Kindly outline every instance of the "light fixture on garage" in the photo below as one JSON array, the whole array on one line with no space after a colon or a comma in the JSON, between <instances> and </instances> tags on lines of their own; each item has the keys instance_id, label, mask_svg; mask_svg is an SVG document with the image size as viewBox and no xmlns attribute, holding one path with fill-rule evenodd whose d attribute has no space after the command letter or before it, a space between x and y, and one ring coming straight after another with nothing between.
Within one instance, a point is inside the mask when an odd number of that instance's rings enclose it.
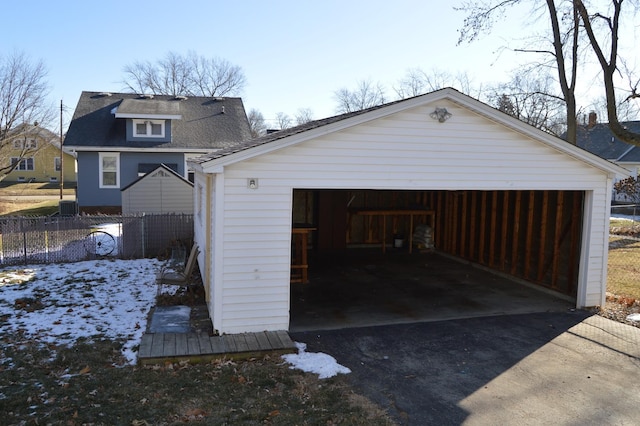
<instances>
[{"instance_id":1,"label":"light fixture on garage","mask_svg":"<svg viewBox=\"0 0 640 426\"><path fill-rule=\"evenodd\" d=\"M430 117L435 120L437 120L441 123L443 123L452 116L452 114L448 112L446 108L441 108L437 107L434 112L430 114Z\"/></svg>"},{"instance_id":2,"label":"light fixture on garage","mask_svg":"<svg viewBox=\"0 0 640 426\"><path fill-rule=\"evenodd\" d=\"M251 178L247 179L247 187L250 189L257 189L258 187L258 179L256 178Z\"/></svg>"}]
</instances>

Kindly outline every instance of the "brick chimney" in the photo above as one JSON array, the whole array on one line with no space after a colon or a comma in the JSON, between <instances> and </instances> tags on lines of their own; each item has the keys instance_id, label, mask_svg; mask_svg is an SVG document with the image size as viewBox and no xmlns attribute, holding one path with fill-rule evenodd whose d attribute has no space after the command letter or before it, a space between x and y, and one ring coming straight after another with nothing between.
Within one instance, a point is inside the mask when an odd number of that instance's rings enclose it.
<instances>
[{"instance_id":1,"label":"brick chimney","mask_svg":"<svg viewBox=\"0 0 640 426\"><path fill-rule=\"evenodd\" d=\"M597 123L597 114L595 111L591 111L588 116L588 126L586 126L590 129L594 127Z\"/></svg>"}]
</instances>

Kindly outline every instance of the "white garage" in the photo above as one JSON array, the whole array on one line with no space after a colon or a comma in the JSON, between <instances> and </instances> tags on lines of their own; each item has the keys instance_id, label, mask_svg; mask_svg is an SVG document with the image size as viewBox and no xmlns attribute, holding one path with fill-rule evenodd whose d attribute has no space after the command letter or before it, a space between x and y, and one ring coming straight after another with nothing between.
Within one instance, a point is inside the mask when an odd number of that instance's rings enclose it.
<instances>
[{"instance_id":1,"label":"white garage","mask_svg":"<svg viewBox=\"0 0 640 426\"><path fill-rule=\"evenodd\" d=\"M609 215L613 179L629 175L629 171L525 124L455 90L448 88L402 101L318 121L275 133L198 159L191 164L196 171L194 192L195 240L201 250L199 262L214 328L221 333L256 332L266 330L288 330L290 321L291 283L306 266L299 248L337 253L369 246L390 247L400 232L409 240L418 228L430 230L435 250L573 298L577 308L603 304L605 295ZM421 242L412 241L404 243L419 251Z\"/></svg>"}]
</instances>

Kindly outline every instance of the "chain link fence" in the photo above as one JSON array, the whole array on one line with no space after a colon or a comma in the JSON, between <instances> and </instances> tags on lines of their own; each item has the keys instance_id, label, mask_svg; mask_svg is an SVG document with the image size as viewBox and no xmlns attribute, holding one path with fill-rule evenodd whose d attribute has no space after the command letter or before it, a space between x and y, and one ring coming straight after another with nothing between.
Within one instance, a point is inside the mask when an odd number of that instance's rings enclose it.
<instances>
[{"instance_id":1,"label":"chain link fence","mask_svg":"<svg viewBox=\"0 0 640 426\"><path fill-rule=\"evenodd\" d=\"M72 262L107 257L127 259L151 257L168 258L174 248L190 248L193 242L193 215L179 214L168 214L164 215L43 217L10 217L0 219L0 265L17 265Z\"/></svg>"}]
</instances>

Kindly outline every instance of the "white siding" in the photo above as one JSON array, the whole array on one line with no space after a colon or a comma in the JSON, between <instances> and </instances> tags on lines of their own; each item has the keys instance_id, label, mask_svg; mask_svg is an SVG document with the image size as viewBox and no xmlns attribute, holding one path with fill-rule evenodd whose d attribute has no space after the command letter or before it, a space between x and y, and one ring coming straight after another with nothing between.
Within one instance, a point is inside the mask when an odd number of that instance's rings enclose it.
<instances>
[{"instance_id":1,"label":"white siding","mask_svg":"<svg viewBox=\"0 0 640 426\"><path fill-rule=\"evenodd\" d=\"M604 240L606 213L602 208L608 190L605 173L537 141L495 123L453 103L442 101L327 135L225 167L224 174L224 233L222 240L221 302L218 306L222 311L220 331L230 333L269 330L288 329L289 319L290 240L292 188L363 189L483 190L574 190L593 191L594 210L588 228L590 245L586 251L588 263L581 266L586 285L580 305L600 303L603 272L601 246ZM453 115L447 122L439 123L428 116L435 106L447 108ZM260 186L253 191L246 186L249 178L257 178Z\"/></svg>"},{"instance_id":2,"label":"white siding","mask_svg":"<svg viewBox=\"0 0 640 426\"><path fill-rule=\"evenodd\" d=\"M161 169L160 168L122 191L122 210L124 214L146 213L149 214L180 213L193 214L193 190L190 184L180 178Z\"/></svg>"}]
</instances>

